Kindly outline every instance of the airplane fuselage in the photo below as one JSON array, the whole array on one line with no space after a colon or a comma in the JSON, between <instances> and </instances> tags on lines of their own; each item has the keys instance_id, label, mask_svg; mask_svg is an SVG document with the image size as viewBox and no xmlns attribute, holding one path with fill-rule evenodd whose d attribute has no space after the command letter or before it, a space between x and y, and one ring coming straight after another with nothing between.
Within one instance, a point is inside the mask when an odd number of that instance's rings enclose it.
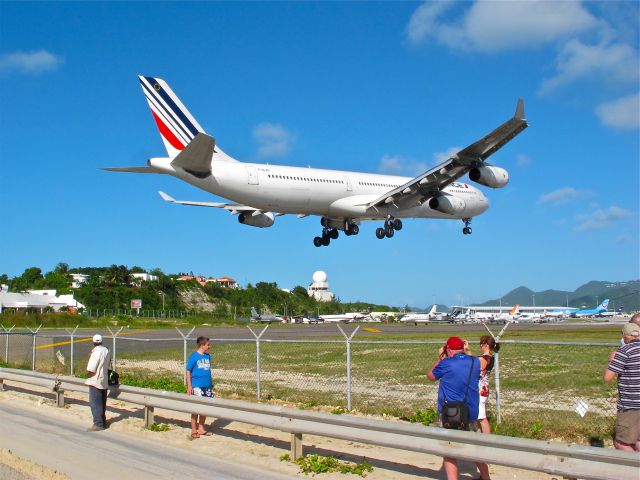
<instances>
[{"instance_id":1,"label":"airplane fuselage","mask_svg":"<svg viewBox=\"0 0 640 480\"><path fill-rule=\"evenodd\" d=\"M170 164L171 159L154 159L157 167L161 160L166 160L163 171L212 194L265 211L274 211L285 214L316 215L331 218L356 218L364 220L386 219L389 215L398 218L441 218L458 219L474 217L486 211L489 205L487 197L478 189L466 183L454 182L443 189L444 193L460 198L464 201L465 208L451 215L431 209L427 202L393 203L372 210L366 206L381 195L410 181L412 177L407 177L333 170L237 162L213 161L211 175L202 180Z\"/></svg>"}]
</instances>

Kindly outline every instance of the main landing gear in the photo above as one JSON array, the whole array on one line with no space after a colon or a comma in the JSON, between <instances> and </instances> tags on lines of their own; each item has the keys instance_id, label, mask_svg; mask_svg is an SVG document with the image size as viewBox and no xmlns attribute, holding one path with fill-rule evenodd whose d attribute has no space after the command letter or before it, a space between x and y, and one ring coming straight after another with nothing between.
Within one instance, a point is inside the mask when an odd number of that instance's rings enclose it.
<instances>
[{"instance_id":1,"label":"main landing gear","mask_svg":"<svg viewBox=\"0 0 640 480\"><path fill-rule=\"evenodd\" d=\"M318 236L313 239L314 247L329 246L331 239L336 240L339 236L339 230L334 226L334 222L323 217L321 220L321 224L323 228L322 236ZM342 228L346 236L358 235L359 231L359 226L350 220L346 220ZM340 222L336 225L340 226Z\"/></svg>"},{"instance_id":2,"label":"main landing gear","mask_svg":"<svg viewBox=\"0 0 640 480\"><path fill-rule=\"evenodd\" d=\"M470 224L472 219L470 218L466 218L462 219L465 225L465 227L463 227L462 231L464 235L471 234L472 232L472 228L468 225Z\"/></svg>"},{"instance_id":3,"label":"main landing gear","mask_svg":"<svg viewBox=\"0 0 640 480\"><path fill-rule=\"evenodd\" d=\"M378 239L389 238L393 238L395 231L400 231L403 226L401 219L395 219L392 217L390 215L384 223L384 227L380 227L376 229L376 236Z\"/></svg>"}]
</instances>

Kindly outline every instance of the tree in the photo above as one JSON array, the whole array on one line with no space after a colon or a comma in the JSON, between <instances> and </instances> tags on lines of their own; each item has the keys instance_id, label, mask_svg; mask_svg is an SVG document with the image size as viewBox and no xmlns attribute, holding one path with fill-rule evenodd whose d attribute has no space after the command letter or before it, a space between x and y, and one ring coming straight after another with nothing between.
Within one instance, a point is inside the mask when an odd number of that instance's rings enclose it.
<instances>
[{"instance_id":1,"label":"tree","mask_svg":"<svg viewBox=\"0 0 640 480\"><path fill-rule=\"evenodd\" d=\"M308 294L307 289L306 289L302 286L297 286L293 288L294 289L290 292L294 295L305 297L308 297Z\"/></svg>"},{"instance_id":2,"label":"tree","mask_svg":"<svg viewBox=\"0 0 640 480\"><path fill-rule=\"evenodd\" d=\"M67 263L61 262L57 264L54 270L55 273L65 274L69 273L69 266Z\"/></svg>"}]
</instances>

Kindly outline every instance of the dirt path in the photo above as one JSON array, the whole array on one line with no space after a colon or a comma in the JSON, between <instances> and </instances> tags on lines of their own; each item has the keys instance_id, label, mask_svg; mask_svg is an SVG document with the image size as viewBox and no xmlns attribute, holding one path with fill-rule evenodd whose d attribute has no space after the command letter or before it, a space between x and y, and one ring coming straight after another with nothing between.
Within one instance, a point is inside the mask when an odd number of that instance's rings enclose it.
<instances>
[{"instance_id":1,"label":"dirt path","mask_svg":"<svg viewBox=\"0 0 640 480\"><path fill-rule=\"evenodd\" d=\"M107 416L111 424L109 431L87 434L85 440L90 446L92 442L112 437L112 441L126 446L131 457L128 467L135 471L134 454L143 451L142 444L149 444L148 451L156 450L170 459L169 452L184 452L185 457L193 453L260 470L263 478L281 475L300 478L310 478L298 472L298 467L288 462L281 462L278 458L289 451L289 437L286 433L234 422L216 420L212 426L213 435L190 441L189 415L156 409L155 422L168 424L171 428L165 432L153 432L142 428L143 411L135 405L109 399ZM441 461L439 457L307 435L304 440L306 454L333 455L344 460L357 461L367 460L375 469L366 478L373 480L402 480L422 478L445 479L440 469ZM0 408L24 409L26 417L45 420L62 425L73 425L73 436L90 425L90 413L85 395L68 392L66 407L62 409L55 407L51 394L37 387L24 387L8 382L6 391L0 393ZM23 448L18 455L21 461L33 465L33 470L20 471L24 476L15 479L84 478L65 469L63 464L48 460L36 451ZM550 480L553 476L492 465L491 476L493 480ZM468 480L478 475L474 465L462 462L460 480ZM4 422L0 422L0 448L11 449L12 440L1 432ZM339 474L322 474L319 478L333 480L350 478ZM80 462L83 453L70 451L72 463ZM0 455L0 464L14 466L6 455ZM211 472L203 470L201 477L191 475L191 478L211 478ZM154 460L141 458L137 461L152 465ZM56 478L49 473L56 470L61 476ZM128 477L120 474L119 479L124 480ZM43 466L45 474L37 472Z\"/></svg>"}]
</instances>

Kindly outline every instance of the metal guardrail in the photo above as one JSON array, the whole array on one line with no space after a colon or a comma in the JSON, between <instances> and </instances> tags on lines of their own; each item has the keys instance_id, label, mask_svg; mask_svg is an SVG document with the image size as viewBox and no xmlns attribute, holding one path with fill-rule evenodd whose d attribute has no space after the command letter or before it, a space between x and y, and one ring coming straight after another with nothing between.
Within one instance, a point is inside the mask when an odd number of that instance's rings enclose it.
<instances>
[{"instance_id":1,"label":"metal guardrail","mask_svg":"<svg viewBox=\"0 0 640 480\"><path fill-rule=\"evenodd\" d=\"M146 427L152 424L154 407L185 413L192 413L255 425L291 433L291 457L296 459L302 456L302 434L309 434L472 461L478 461L574 478L617 480L637 480L640 469L640 457L637 453L569 444L482 434L388 421L322 413L241 401L195 397L177 393L122 385L110 388L109 397L144 406ZM55 392L58 406L64 406L64 391L88 392L83 379L0 367L0 391L4 381L29 384L49 388Z\"/></svg>"}]
</instances>

